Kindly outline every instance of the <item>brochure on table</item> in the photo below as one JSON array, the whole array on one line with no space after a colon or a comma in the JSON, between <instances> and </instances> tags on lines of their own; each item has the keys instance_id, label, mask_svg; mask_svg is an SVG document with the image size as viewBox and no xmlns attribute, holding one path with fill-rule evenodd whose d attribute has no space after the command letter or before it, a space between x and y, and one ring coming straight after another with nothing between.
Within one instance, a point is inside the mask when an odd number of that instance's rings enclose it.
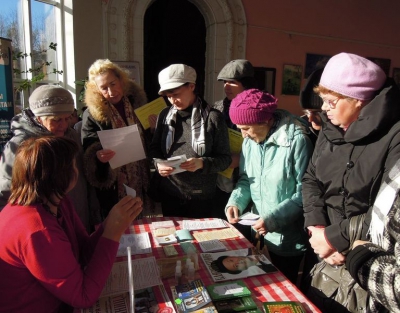
<instances>
[{"instance_id":1,"label":"brochure on table","mask_svg":"<svg viewBox=\"0 0 400 313\"><path fill-rule=\"evenodd\" d=\"M221 228L225 228L229 227L226 223L226 222L221 219L210 219L208 220L184 220L182 226L183 229L192 230L199 230L210 229Z\"/></svg>"},{"instance_id":2,"label":"brochure on table","mask_svg":"<svg viewBox=\"0 0 400 313\"><path fill-rule=\"evenodd\" d=\"M121 236L120 243L117 254L117 256L126 256L127 254L126 249L129 245L131 247L132 253L133 255L138 254L143 254L150 253L152 252L150 238L149 240L149 235L146 231L146 233L132 234L125 234Z\"/></svg>"}]
</instances>

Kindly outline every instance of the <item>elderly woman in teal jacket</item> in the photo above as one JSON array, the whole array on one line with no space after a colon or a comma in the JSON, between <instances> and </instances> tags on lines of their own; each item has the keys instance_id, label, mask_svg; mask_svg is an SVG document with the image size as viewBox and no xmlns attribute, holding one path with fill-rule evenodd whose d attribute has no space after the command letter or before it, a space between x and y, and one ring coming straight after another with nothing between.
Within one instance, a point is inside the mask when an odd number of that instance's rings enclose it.
<instances>
[{"instance_id":1,"label":"elderly woman in teal jacket","mask_svg":"<svg viewBox=\"0 0 400 313\"><path fill-rule=\"evenodd\" d=\"M256 89L249 89L237 95L232 101L229 112L231 120L241 131L244 138L240 160L239 173L239 180L231 195L226 207L226 215L229 223L237 223L240 216L252 200L252 212L259 215L260 219L252 226L253 236L258 235L264 236L264 242L268 249L273 264L289 279L295 284L301 260L305 251L305 245L307 237L303 229L303 216L301 186L301 181L312 153L313 147L308 135L307 125L301 119L284 110L277 110L277 99L271 95Z\"/></svg>"}]
</instances>

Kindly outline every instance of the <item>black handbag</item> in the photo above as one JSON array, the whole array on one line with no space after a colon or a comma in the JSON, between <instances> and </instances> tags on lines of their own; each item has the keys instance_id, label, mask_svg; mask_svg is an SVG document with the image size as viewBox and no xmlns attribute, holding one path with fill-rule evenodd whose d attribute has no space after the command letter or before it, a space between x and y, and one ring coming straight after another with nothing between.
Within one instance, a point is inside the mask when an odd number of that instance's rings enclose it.
<instances>
[{"instance_id":1,"label":"black handbag","mask_svg":"<svg viewBox=\"0 0 400 313\"><path fill-rule=\"evenodd\" d=\"M358 285L347 270L345 265L333 266L322 260L314 266L310 273L311 284L306 294L309 299L323 312L331 313L346 312L366 312L368 303L368 292ZM365 213L351 218L349 224L350 248L355 241L361 238L362 228L363 222L365 218Z\"/></svg>"}]
</instances>

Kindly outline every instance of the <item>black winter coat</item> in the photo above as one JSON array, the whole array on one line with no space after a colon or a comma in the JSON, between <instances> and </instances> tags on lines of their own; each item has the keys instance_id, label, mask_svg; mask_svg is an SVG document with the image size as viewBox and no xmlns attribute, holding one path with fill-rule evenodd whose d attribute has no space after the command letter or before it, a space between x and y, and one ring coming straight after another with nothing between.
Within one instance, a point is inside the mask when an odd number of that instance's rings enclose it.
<instances>
[{"instance_id":1,"label":"black winter coat","mask_svg":"<svg viewBox=\"0 0 400 313\"><path fill-rule=\"evenodd\" d=\"M393 166L400 157L400 90L391 79L388 79L384 87L374 99L362 109L357 120L350 125L346 132L328 121L326 115L322 114L324 124L320 132L312 158L303 179L303 199L305 222L305 227L312 226L326 226L325 231L326 238L333 247L341 253L349 247L348 234L348 218L367 212L373 204L382 181ZM367 217L363 230L365 238L369 223Z\"/></svg>"}]
</instances>

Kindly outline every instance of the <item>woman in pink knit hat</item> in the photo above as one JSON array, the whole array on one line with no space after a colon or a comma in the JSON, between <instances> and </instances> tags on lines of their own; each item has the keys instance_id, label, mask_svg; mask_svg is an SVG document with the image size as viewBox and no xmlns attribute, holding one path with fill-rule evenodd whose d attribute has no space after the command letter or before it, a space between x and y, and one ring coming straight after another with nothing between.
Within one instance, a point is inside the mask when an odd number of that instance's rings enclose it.
<instances>
[{"instance_id":1,"label":"woman in pink knit hat","mask_svg":"<svg viewBox=\"0 0 400 313\"><path fill-rule=\"evenodd\" d=\"M382 69L374 63L358 55L347 53L340 53L331 58L323 71L319 85L313 90L323 99L322 116L323 123L310 164L303 179L303 197L305 224L310 236L310 242L316 254L330 264L339 266L345 262L345 255L349 248L349 218L366 213L373 204L381 183L400 156L400 91L391 78L387 79ZM322 307L323 312L341 312L332 302L328 308ZM363 239L366 240L369 223L368 215L363 226Z\"/></svg>"},{"instance_id":2,"label":"woman in pink knit hat","mask_svg":"<svg viewBox=\"0 0 400 313\"><path fill-rule=\"evenodd\" d=\"M244 138L239 167L239 179L229 199L225 210L227 218L230 223L238 223L240 214L252 203L251 212L261 216L252 227L252 237L261 236L267 248L273 264L289 279L295 284L297 279L299 267L306 248L307 238L303 228L304 219L302 206L301 181L312 153L312 143L308 136L308 128L304 120L285 111L277 109L277 100L274 96L256 89L248 89L238 94L231 102L229 113L231 120L241 131Z\"/></svg>"}]
</instances>

